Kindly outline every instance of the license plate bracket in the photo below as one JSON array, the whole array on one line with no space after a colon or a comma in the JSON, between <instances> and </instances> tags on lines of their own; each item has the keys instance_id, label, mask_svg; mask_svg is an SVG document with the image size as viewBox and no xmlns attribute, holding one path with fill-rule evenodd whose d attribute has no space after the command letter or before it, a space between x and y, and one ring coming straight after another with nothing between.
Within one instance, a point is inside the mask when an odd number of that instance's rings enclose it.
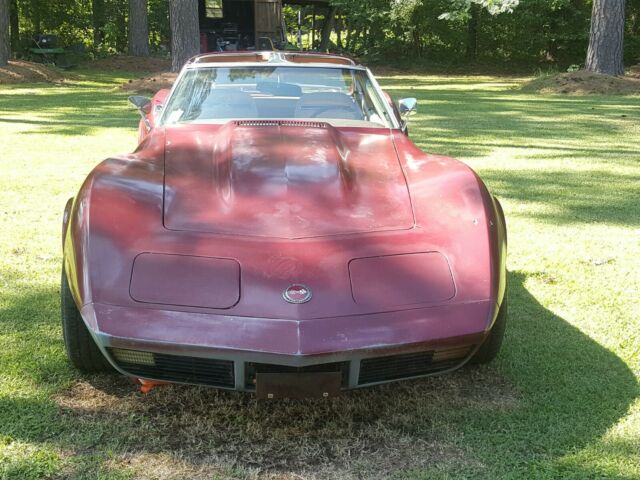
<instances>
[{"instance_id":1,"label":"license plate bracket","mask_svg":"<svg viewBox=\"0 0 640 480\"><path fill-rule=\"evenodd\" d=\"M256 378L256 398L261 399L278 399L287 398L294 399L317 398L327 398L339 395L343 375L339 372L293 372L291 373L257 373Z\"/></svg>"}]
</instances>

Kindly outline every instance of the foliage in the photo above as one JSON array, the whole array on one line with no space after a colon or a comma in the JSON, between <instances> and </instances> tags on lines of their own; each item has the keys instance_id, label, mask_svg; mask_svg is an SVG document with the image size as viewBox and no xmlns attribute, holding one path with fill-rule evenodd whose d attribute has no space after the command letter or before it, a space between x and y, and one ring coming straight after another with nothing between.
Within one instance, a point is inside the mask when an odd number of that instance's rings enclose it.
<instances>
[{"instance_id":1,"label":"foliage","mask_svg":"<svg viewBox=\"0 0 640 480\"><path fill-rule=\"evenodd\" d=\"M343 49L371 60L390 61L406 60L412 63L439 64L453 64L469 61L469 42L477 42L477 54L471 60L492 64L528 65L532 69L539 65L556 64L563 68L584 62L588 40L591 10L591 0L529 0L521 2L513 0L332 0L339 8L339 16L344 18L347 41ZM627 8L626 60L629 65L640 61L640 0L629 0ZM474 20L477 26L476 33L472 29ZM473 4L483 8L472 9Z\"/></svg>"},{"instance_id":2,"label":"foliage","mask_svg":"<svg viewBox=\"0 0 640 480\"><path fill-rule=\"evenodd\" d=\"M558 64L563 67L577 63L583 63L587 48L591 9L590 4L582 0L529 0L523 4L511 15L503 15L488 20L481 25L479 42L483 45L483 55L486 59L505 62Z\"/></svg>"},{"instance_id":3,"label":"foliage","mask_svg":"<svg viewBox=\"0 0 640 480\"><path fill-rule=\"evenodd\" d=\"M35 0L16 0L20 17L20 27L22 51L31 46L31 36L38 33L49 33L58 35L61 46L81 45L99 56L117 53L124 53L127 49L127 32L128 0L105 0L102 22L103 39L100 45L94 45L94 27L92 19L92 2L88 0L58 0L54 2ZM169 40L168 4L167 0L148 0L150 41L151 48L165 50Z\"/></svg>"},{"instance_id":4,"label":"foliage","mask_svg":"<svg viewBox=\"0 0 640 480\"><path fill-rule=\"evenodd\" d=\"M497 15L501 13L512 13L514 9L519 5L520 0L451 0L451 11L442 14L437 18L442 19L451 19L456 17L461 18L467 18L470 10L474 4L485 8L490 15Z\"/></svg>"},{"instance_id":5,"label":"foliage","mask_svg":"<svg viewBox=\"0 0 640 480\"><path fill-rule=\"evenodd\" d=\"M63 44L88 43L87 33L91 28L91 2L72 0L59 0L55 2L45 2L34 0L17 0L18 9L20 13L20 31L23 37L29 37L34 34L41 33L54 33L59 35Z\"/></svg>"},{"instance_id":6,"label":"foliage","mask_svg":"<svg viewBox=\"0 0 640 480\"><path fill-rule=\"evenodd\" d=\"M166 0L148 0L149 15L148 19L149 23L150 39L150 44L153 48L167 51L170 37L169 19L169 2Z\"/></svg>"},{"instance_id":7,"label":"foliage","mask_svg":"<svg viewBox=\"0 0 640 480\"><path fill-rule=\"evenodd\" d=\"M338 9L336 25L340 32L332 35L332 49L363 57L370 62L376 61L420 65L452 65L473 62L492 65L526 66L530 72L541 66L556 65L561 69L584 62L587 49L592 0L330 0ZM94 30L91 0L59 0L55 2L36 0L16 0L19 9L23 48L33 33L53 33L59 35L63 45L81 44L98 56L127 51L127 0L102 0L104 4L102 43L94 46ZM310 33L313 11L316 17L316 47L326 12L322 7L287 5L284 9L285 21L292 41L297 33L298 10L302 9L303 48L313 48ZM167 52L169 43L168 1L164 0L148 0L151 50ZM630 65L640 62L640 0L628 0L626 16L625 63Z\"/></svg>"}]
</instances>

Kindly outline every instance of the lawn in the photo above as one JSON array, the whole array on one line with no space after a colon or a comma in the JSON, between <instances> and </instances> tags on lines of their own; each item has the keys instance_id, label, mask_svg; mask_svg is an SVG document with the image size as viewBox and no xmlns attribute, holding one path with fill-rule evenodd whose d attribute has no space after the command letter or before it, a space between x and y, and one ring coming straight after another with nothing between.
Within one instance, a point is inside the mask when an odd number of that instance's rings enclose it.
<instances>
[{"instance_id":1,"label":"lawn","mask_svg":"<svg viewBox=\"0 0 640 480\"><path fill-rule=\"evenodd\" d=\"M118 87L128 76L83 71L65 85L0 86L0 479L76 478L81 479L176 478L368 479L499 478L640 478L640 148L640 97L562 97L521 93L518 78L397 76L382 78L382 84L393 96L418 96L421 112L412 119L410 135L425 150L457 156L475 167L504 205L509 226L510 320L502 353L491 366L463 369L455 374L351 392L331 401L257 402L246 395L185 386L162 387L144 396L119 376L80 376L65 360L59 322L60 230L62 207L94 165L108 155L135 149L137 116Z\"/></svg>"}]
</instances>

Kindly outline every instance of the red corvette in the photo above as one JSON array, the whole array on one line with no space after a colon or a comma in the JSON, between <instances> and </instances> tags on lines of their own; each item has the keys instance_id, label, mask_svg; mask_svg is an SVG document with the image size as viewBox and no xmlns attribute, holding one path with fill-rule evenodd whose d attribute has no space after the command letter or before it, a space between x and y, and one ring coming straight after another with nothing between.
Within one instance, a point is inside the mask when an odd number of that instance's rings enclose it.
<instances>
[{"instance_id":1,"label":"red corvette","mask_svg":"<svg viewBox=\"0 0 640 480\"><path fill-rule=\"evenodd\" d=\"M141 110L140 143L134 153L109 158L96 166L65 210L63 228L62 319L65 345L72 364L84 371L113 370L142 379L197 384L255 392L259 398L333 396L342 390L451 371L467 363L492 361L500 347L506 323L506 228L501 206L471 169L457 160L421 152L407 137L406 117L415 110L415 98L393 103L366 68L347 58L329 55L275 52L204 54L187 63L171 91L160 91L152 99L130 98Z\"/></svg>"}]
</instances>

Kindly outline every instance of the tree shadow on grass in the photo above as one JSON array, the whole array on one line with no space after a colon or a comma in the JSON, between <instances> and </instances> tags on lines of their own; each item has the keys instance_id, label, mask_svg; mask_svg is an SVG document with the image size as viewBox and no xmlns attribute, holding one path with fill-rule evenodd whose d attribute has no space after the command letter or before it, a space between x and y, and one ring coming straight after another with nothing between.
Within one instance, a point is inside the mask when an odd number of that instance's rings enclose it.
<instances>
[{"instance_id":1,"label":"tree shadow on grass","mask_svg":"<svg viewBox=\"0 0 640 480\"><path fill-rule=\"evenodd\" d=\"M640 225L640 217L637 212L640 208L640 179L634 175L598 170L524 170L506 171L501 169L485 168L482 173L483 179L498 198L510 201L517 205L527 204L535 208L526 210L526 217L538 219L549 225L565 225L575 223L584 224L597 223L622 226L634 228ZM536 210L536 206L543 207Z\"/></svg>"},{"instance_id":2,"label":"tree shadow on grass","mask_svg":"<svg viewBox=\"0 0 640 480\"><path fill-rule=\"evenodd\" d=\"M20 323L21 338L33 338L17 346L9 356L11 376L31 379L42 394L0 397L0 438L50 445L70 455L77 475L86 469L152 469L162 467L166 477L210 478L214 473L226 477L265 473L300 474L315 478L387 478L392 475L469 475L475 478L502 476L521 479L538 470L555 477L568 468L586 478L599 476L596 466L567 466L562 459L596 441L623 416L640 392L634 375L621 359L539 304L524 286L526 277L518 272L509 274L511 312L505 345L497 362L492 366L466 368L450 375L353 391L330 401L256 402L247 394L184 386L166 386L143 396L121 376L76 377L71 386L59 391L60 384L75 375L64 361L60 339L40 338L43 317L54 323L58 313L49 309L39 313L31 307L51 303L55 288L14 297L1 312L3 336L11 335L13 323ZM50 356L48 365L30 360L50 350L52 342L58 354ZM25 311L37 317L32 332L26 332Z\"/></svg>"},{"instance_id":3,"label":"tree shadow on grass","mask_svg":"<svg viewBox=\"0 0 640 480\"><path fill-rule=\"evenodd\" d=\"M80 89L75 85L69 88L44 85L38 88L38 94L0 95L0 123L25 124L34 127L20 132L25 135L35 132L69 136L87 135L103 128L135 128L139 119L137 112L126 102L127 94L108 90L102 91L98 87Z\"/></svg>"},{"instance_id":4,"label":"tree shadow on grass","mask_svg":"<svg viewBox=\"0 0 640 480\"><path fill-rule=\"evenodd\" d=\"M569 157L580 156L588 160L602 156L602 143L594 140L603 139L620 132L622 127L639 122L640 97L570 97L530 95L505 87L500 87L488 94L486 87L475 90L463 83L464 89L457 90L444 79L397 79L386 79L382 82L383 88L395 98L415 97L419 100L418 115L409 121L409 131L418 145L430 152L460 157L487 157L498 147L546 148L556 151L555 158L561 161L566 158L564 147L570 147ZM634 143L629 142L629 151L622 153L623 158L616 157L617 162L628 157L629 163L637 164L638 156ZM471 83L483 83L476 78L466 79ZM497 139L492 143L485 143L486 139ZM454 85L462 80L453 78Z\"/></svg>"}]
</instances>

